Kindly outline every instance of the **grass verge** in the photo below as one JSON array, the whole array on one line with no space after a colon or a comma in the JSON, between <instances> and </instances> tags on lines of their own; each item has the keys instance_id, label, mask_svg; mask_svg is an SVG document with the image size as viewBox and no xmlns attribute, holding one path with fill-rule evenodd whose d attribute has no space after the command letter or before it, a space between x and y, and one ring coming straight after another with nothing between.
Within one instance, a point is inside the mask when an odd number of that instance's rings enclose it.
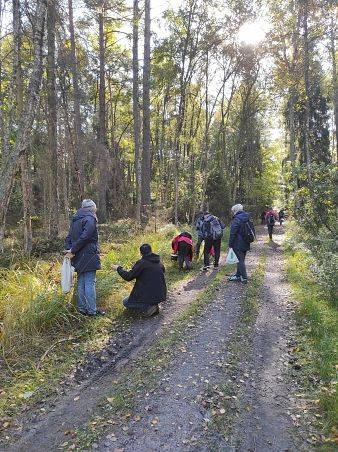
<instances>
[{"instance_id":1,"label":"grass verge","mask_svg":"<svg viewBox=\"0 0 338 452\"><path fill-rule=\"evenodd\" d=\"M303 251L294 251L290 250L287 255L287 277L292 286L294 296L298 303L297 314L299 337L299 344L295 351L302 369L302 383L319 406L321 412L318 425L324 436L317 438L318 442L327 443L327 450L331 450L333 442L338 444L338 407L337 384L336 380L338 356L337 350L338 338L338 318L335 300L331 299L324 289L316 283L315 278L311 270L314 262L310 254Z\"/></svg>"}]
</instances>

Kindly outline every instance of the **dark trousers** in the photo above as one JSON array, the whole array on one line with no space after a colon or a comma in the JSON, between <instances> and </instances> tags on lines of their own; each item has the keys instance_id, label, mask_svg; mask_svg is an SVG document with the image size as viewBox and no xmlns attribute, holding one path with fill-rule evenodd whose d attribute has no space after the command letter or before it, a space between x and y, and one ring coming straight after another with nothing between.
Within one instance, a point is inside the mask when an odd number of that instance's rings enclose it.
<instances>
[{"instance_id":1,"label":"dark trousers","mask_svg":"<svg viewBox=\"0 0 338 452\"><path fill-rule=\"evenodd\" d=\"M218 266L220 257L221 247L221 238L219 239L214 240L209 238L207 238L203 241L205 241L204 250L204 266L209 266L210 264L209 256L210 254L211 248L214 247L215 255L214 261L214 265Z\"/></svg>"},{"instance_id":2,"label":"dark trousers","mask_svg":"<svg viewBox=\"0 0 338 452\"><path fill-rule=\"evenodd\" d=\"M270 240L272 240L272 237L274 225L268 225L268 232Z\"/></svg>"},{"instance_id":3,"label":"dark trousers","mask_svg":"<svg viewBox=\"0 0 338 452\"><path fill-rule=\"evenodd\" d=\"M204 237L198 236L198 238L195 249L196 258L200 257L199 256L200 250L200 248L202 244L204 239L202 238Z\"/></svg>"},{"instance_id":4,"label":"dark trousers","mask_svg":"<svg viewBox=\"0 0 338 452\"><path fill-rule=\"evenodd\" d=\"M179 253L178 256L178 260L179 268L182 269L183 269L184 263L186 264L186 268L190 270L191 268L191 263L190 258L188 254Z\"/></svg>"},{"instance_id":5,"label":"dark trousers","mask_svg":"<svg viewBox=\"0 0 338 452\"><path fill-rule=\"evenodd\" d=\"M191 268L191 263L190 259L191 251L191 245L189 245L184 242L180 242L178 246L178 260L179 268L182 269L185 262L186 267L189 271Z\"/></svg>"},{"instance_id":6,"label":"dark trousers","mask_svg":"<svg viewBox=\"0 0 338 452\"><path fill-rule=\"evenodd\" d=\"M241 251L233 249L239 261L237 264L237 269L236 276L241 277L244 279L247 279L246 265L245 264L246 251Z\"/></svg>"},{"instance_id":7,"label":"dark trousers","mask_svg":"<svg viewBox=\"0 0 338 452\"><path fill-rule=\"evenodd\" d=\"M158 303L152 303L152 304L140 301L131 301L128 297L123 300L123 304L126 308L139 312L143 312L145 311L150 307L157 304Z\"/></svg>"}]
</instances>

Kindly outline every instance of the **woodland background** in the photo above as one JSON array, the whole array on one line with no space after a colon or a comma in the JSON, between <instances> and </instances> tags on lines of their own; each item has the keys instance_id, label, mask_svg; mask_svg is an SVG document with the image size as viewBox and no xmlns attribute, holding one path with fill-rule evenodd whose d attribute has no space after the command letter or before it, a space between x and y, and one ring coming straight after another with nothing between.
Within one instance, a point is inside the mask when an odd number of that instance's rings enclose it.
<instances>
[{"instance_id":1,"label":"woodland background","mask_svg":"<svg viewBox=\"0 0 338 452\"><path fill-rule=\"evenodd\" d=\"M336 48L337 8L334 1L302 0L261 1L239 0L191 0L173 3L173 8L162 8L162 17L151 21L151 1L101 0L0 0L0 154L1 170L0 193L0 245L4 250L6 233L10 248L17 246L29 254L34 244L46 239L44 246L52 246L53 239L63 236L71 215L85 196L97 200L100 223L131 217L143 225L154 215L175 222L192 222L197 211L206 206L216 214L228 219L230 205L240 201L255 215L278 198L280 207L285 204L305 226L323 229L332 235L335 223L334 190L337 155L337 87ZM265 38L257 43L254 34L241 41L240 34L246 23L261 23L267 28Z\"/></svg>"}]
</instances>

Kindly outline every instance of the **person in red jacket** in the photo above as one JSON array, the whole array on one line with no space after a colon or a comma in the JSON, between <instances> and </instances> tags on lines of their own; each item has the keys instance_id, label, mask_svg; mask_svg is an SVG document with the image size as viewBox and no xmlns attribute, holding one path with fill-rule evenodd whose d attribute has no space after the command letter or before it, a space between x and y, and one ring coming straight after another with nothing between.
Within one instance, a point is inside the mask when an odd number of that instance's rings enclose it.
<instances>
[{"instance_id":1,"label":"person in red jacket","mask_svg":"<svg viewBox=\"0 0 338 452\"><path fill-rule=\"evenodd\" d=\"M172 247L174 254L178 255L179 268L182 270L185 262L186 269L189 270L191 269L191 264L193 256L193 243L191 234L187 232L183 232L175 237L172 242Z\"/></svg>"}]
</instances>

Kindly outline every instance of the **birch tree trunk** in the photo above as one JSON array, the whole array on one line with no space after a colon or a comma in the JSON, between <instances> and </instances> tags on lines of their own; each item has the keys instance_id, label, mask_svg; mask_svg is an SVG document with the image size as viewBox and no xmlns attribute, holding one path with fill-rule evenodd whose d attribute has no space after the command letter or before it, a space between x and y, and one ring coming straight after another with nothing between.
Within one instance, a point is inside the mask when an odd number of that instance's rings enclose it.
<instances>
[{"instance_id":1,"label":"birch tree trunk","mask_svg":"<svg viewBox=\"0 0 338 452\"><path fill-rule=\"evenodd\" d=\"M40 90L41 81L43 66L42 62L43 58L42 53L43 48L44 28L46 13L46 0L38 0L37 3L35 18L35 25L33 38L34 46L34 59L32 63L32 67L27 90L26 102L23 109L18 122L18 127L15 144L11 150L5 153L6 157L2 164L0 174L0 226L4 225L10 196L13 179L18 169L21 156L26 149L33 124L36 112ZM0 230L0 249L3 249L4 229Z\"/></svg>"},{"instance_id":2,"label":"birch tree trunk","mask_svg":"<svg viewBox=\"0 0 338 452\"><path fill-rule=\"evenodd\" d=\"M24 91L23 86L23 78L21 56L21 50L22 34L21 19L20 0L12 0L13 26L13 40L14 44L13 65L13 75L16 98L16 114L19 119L22 115ZM26 148L20 157L21 180L22 196L23 220L23 249L25 253L30 253L32 249L32 235L31 212L31 186L29 170L29 150Z\"/></svg>"}]
</instances>

